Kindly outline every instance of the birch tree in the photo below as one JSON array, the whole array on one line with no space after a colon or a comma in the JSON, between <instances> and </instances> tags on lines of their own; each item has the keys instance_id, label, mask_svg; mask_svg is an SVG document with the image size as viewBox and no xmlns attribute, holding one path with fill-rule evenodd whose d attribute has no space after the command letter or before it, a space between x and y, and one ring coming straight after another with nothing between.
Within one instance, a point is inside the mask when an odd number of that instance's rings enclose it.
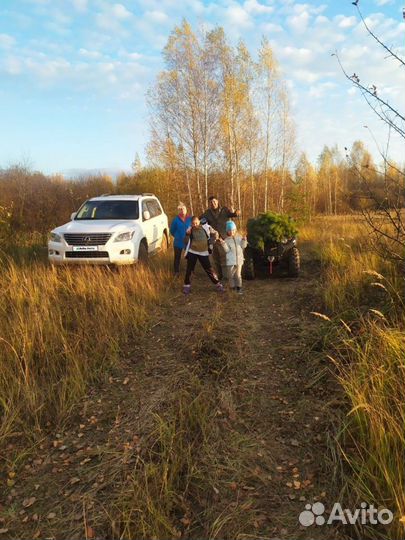
<instances>
[{"instance_id":1,"label":"birch tree","mask_svg":"<svg viewBox=\"0 0 405 540\"><path fill-rule=\"evenodd\" d=\"M291 167L296 154L295 135L295 128L290 113L290 109L287 89L284 83L281 83L278 95L278 101L279 105L278 110L279 120L278 124L279 126L278 141L276 144L276 148L278 145L278 154L280 162L280 172L281 176L280 183L280 191L278 199L278 210L282 213L284 209L286 182L288 171Z\"/></svg>"},{"instance_id":2,"label":"birch tree","mask_svg":"<svg viewBox=\"0 0 405 540\"><path fill-rule=\"evenodd\" d=\"M152 159L165 169L170 165L171 175L174 170L187 193L191 208L202 210L206 205L211 183L217 187L219 178L221 195L226 196L228 204L242 209L249 191L253 213L257 213L259 197L256 189L259 178L264 178L264 209L268 210L270 203L270 178L277 175L275 165L279 167L283 176L281 183L281 191L278 195L278 206L283 210L285 185L289 172L292 143L290 113L286 88L280 84L280 76L272 49L267 41L263 39L258 61L254 60L245 44L241 40L236 47L230 45L222 28L217 28L209 32L202 31L195 33L187 21L183 21L181 25L174 28L163 51L165 68L158 76L155 84L149 93L148 100L151 113Z\"/></svg>"},{"instance_id":3,"label":"birch tree","mask_svg":"<svg viewBox=\"0 0 405 540\"><path fill-rule=\"evenodd\" d=\"M258 74L260 82L261 103L263 112L262 119L263 141L264 142L262 171L264 179L264 211L267 211L269 207L269 183L272 147L273 142L272 136L275 118L277 83L278 78L277 65L272 49L267 39L263 38L259 52Z\"/></svg>"}]
</instances>

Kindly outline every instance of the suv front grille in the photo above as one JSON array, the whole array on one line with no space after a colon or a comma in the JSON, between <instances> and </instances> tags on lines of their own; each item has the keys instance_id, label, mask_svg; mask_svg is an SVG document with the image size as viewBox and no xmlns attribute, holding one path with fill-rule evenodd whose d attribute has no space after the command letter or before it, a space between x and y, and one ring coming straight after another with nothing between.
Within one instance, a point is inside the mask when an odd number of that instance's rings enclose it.
<instances>
[{"instance_id":1,"label":"suv front grille","mask_svg":"<svg viewBox=\"0 0 405 540\"><path fill-rule=\"evenodd\" d=\"M86 252L80 251L79 252L75 251L69 251L65 252L65 257L68 258L78 258L82 259L97 258L107 258L109 257L109 253L104 251L90 251Z\"/></svg>"},{"instance_id":2,"label":"suv front grille","mask_svg":"<svg viewBox=\"0 0 405 540\"><path fill-rule=\"evenodd\" d=\"M81 233L73 233L69 234L64 234L64 239L68 245L77 246L101 246L106 244L111 237L111 233L87 233L89 234Z\"/></svg>"}]
</instances>

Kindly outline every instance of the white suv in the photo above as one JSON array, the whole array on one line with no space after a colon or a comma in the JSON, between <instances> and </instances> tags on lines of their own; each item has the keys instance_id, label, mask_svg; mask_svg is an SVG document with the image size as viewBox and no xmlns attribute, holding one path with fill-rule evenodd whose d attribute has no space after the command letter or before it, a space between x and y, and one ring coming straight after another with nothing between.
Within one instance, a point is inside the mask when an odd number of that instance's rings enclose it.
<instances>
[{"instance_id":1,"label":"white suv","mask_svg":"<svg viewBox=\"0 0 405 540\"><path fill-rule=\"evenodd\" d=\"M111 264L116 265L131 264L139 260L146 262L149 254L167 248L169 241L168 219L157 197L152 194L145 194L139 195L104 195L90 199L82 204L78 211L72 214L70 222L55 229L51 232L48 244L48 259L53 264L89 263L92 264Z\"/></svg>"}]
</instances>

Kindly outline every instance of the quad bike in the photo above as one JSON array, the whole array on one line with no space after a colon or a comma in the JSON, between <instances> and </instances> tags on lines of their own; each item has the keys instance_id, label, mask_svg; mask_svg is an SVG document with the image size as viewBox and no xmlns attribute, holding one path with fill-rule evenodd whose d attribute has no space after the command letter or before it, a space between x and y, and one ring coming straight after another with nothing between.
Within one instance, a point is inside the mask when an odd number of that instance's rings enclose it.
<instances>
[{"instance_id":1,"label":"quad bike","mask_svg":"<svg viewBox=\"0 0 405 540\"><path fill-rule=\"evenodd\" d=\"M297 245L296 235L297 231L294 224L290 218L279 214L268 212L248 221L248 234L247 236L248 244L244 252L244 256L245 260L242 271L244 279L251 280L257 277L277 276L286 275L290 277L298 277L300 270L300 254Z\"/></svg>"},{"instance_id":2,"label":"quad bike","mask_svg":"<svg viewBox=\"0 0 405 540\"><path fill-rule=\"evenodd\" d=\"M242 271L244 279L251 280L259 276L263 277L267 275L280 275L284 269L289 277L298 277L300 269L300 256L299 251L296 245L296 238L294 237L284 242L279 242L269 243L265 245L264 249L258 249L248 245L244 253L245 260Z\"/></svg>"}]
</instances>

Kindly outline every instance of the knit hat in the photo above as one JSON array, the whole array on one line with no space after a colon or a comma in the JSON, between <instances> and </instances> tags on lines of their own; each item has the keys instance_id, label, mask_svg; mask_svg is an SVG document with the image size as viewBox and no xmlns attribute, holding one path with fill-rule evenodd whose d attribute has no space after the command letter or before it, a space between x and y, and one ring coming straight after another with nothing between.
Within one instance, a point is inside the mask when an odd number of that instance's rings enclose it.
<instances>
[{"instance_id":1,"label":"knit hat","mask_svg":"<svg viewBox=\"0 0 405 540\"><path fill-rule=\"evenodd\" d=\"M236 231L236 224L232 221L230 220L226 222L226 231Z\"/></svg>"}]
</instances>

